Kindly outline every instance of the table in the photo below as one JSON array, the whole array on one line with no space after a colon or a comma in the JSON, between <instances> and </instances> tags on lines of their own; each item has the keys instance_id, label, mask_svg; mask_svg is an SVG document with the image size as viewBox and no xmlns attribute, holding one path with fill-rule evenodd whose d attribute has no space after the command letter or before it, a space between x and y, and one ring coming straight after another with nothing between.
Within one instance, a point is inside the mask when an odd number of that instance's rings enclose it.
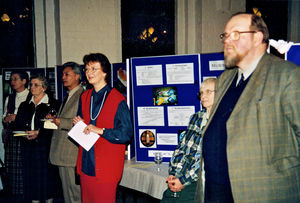
<instances>
[{"instance_id":1,"label":"table","mask_svg":"<svg viewBox=\"0 0 300 203\"><path fill-rule=\"evenodd\" d=\"M153 197L158 199L162 199L163 193L167 188L166 179L168 175L168 171L169 165L168 163L164 163L160 164L159 169L155 163L147 162L136 162L134 158L131 160L125 160L123 175L121 180L120 185L137 191L145 193Z\"/></svg>"}]
</instances>

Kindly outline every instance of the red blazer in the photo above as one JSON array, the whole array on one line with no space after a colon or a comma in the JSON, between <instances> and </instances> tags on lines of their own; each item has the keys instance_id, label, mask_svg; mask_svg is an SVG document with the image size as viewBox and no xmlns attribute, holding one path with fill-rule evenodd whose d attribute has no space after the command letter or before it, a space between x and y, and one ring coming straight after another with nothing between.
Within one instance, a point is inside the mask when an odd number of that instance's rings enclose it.
<instances>
[{"instance_id":1,"label":"red blazer","mask_svg":"<svg viewBox=\"0 0 300 203\"><path fill-rule=\"evenodd\" d=\"M124 165L125 151L125 144L114 144L101 137L97 141L94 146L95 154L95 168L96 180L100 182L116 182L120 181L122 174ZM125 99L122 94L117 91L116 89L112 89L108 96L98 117L96 123L96 127L110 129L114 128L114 119L119 105L121 101ZM92 91L94 89L89 89L83 93L81 97L83 118L85 123L89 125L90 119L90 103ZM82 174L83 173L81 169L82 163L82 153L83 149L80 145L77 161L77 174Z\"/></svg>"}]
</instances>

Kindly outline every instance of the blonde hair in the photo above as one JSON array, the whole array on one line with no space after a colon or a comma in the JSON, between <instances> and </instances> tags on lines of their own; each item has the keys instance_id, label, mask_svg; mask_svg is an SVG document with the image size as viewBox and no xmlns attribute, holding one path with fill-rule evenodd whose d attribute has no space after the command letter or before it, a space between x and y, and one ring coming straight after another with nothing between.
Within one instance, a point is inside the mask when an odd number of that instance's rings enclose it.
<instances>
[{"instance_id":1,"label":"blonde hair","mask_svg":"<svg viewBox=\"0 0 300 203\"><path fill-rule=\"evenodd\" d=\"M214 83L215 85L216 81L216 78L212 78L214 77L210 78L207 78L201 83L200 88L204 85L210 83Z\"/></svg>"}]
</instances>

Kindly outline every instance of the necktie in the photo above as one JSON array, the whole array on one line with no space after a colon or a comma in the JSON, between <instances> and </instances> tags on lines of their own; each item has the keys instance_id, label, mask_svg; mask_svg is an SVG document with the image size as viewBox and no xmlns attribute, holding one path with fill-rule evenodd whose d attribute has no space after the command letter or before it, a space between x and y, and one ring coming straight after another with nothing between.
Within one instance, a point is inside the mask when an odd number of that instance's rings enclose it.
<instances>
[{"instance_id":1,"label":"necktie","mask_svg":"<svg viewBox=\"0 0 300 203\"><path fill-rule=\"evenodd\" d=\"M244 77L242 73L241 76L241 77L237 85L237 87L241 85L244 81Z\"/></svg>"}]
</instances>

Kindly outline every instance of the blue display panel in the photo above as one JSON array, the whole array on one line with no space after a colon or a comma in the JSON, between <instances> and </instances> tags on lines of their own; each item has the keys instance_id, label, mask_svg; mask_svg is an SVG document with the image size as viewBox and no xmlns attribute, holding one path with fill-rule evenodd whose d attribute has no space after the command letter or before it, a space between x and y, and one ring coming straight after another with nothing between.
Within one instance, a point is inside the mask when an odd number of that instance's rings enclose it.
<instances>
[{"instance_id":1,"label":"blue display panel","mask_svg":"<svg viewBox=\"0 0 300 203\"><path fill-rule=\"evenodd\" d=\"M201 73L202 77L201 80L202 82L205 78L212 77L216 77L220 76L223 72L225 68L224 61L224 57L223 53L209 53L207 54L202 54L200 55L201 59Z\"/></svg>"},{"instance_id":2,"label":"blue display panel","mask_svg":"<svg viewBox=\"0 0 300 203\"><path fill-rule=\"evenodd\" d=\"M293 45L292 45L288 52L287 52L285 57L286 59L287 60L293 62L298 65L300 66L300 43L298 43Z\"/></svg>"},{"instance_id":3,"label":"blue display panel","mask_svg":"<svg viewBox=\"0 0 300 203\"><path fill-rule=\"evenodd\" d=\"M136 156L136 161L153 161L154 157L154 153L158 152L162 153L164 162L169 162L174 150L178 143L178 135L187 127L190 116L194 113L200 110L200 102L197 97L197 92L199 92L199 87L201 75L200 68L200 54L188 55L164 56L157 57L131 58L131 68L133 111L135 136Z\"/></svg>"}]
</instances>

